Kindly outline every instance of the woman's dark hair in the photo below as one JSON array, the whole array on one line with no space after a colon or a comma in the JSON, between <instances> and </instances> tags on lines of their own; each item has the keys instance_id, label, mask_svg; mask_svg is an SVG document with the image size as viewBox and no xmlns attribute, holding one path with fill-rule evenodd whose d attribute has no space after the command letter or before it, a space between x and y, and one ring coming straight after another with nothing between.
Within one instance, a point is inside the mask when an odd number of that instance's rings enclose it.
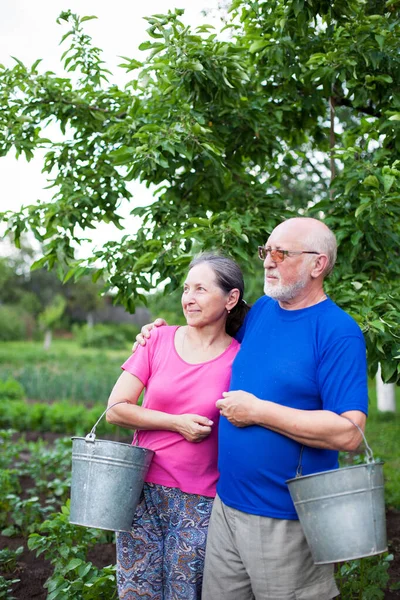
<instances>
[{"instance_id":1,"label":"woman's dark hair","mask_svg":"<svg viewBox=\"0 0 400 600\"><path fill-rule=\"evenodd\" d=\"M238 302L228 315L226 323L226 331L230 336L234 336L241 326L247 313L251 307L243 300L244 288L244 283L242 271L236 262L229 258L217 254L209 253L203 253L194 258L189 265L190 269L200 264L205 263L211 267L215 274L217 286L227 295L233 289L237 288L240 293Z\"/></svg>"}]
</instances>

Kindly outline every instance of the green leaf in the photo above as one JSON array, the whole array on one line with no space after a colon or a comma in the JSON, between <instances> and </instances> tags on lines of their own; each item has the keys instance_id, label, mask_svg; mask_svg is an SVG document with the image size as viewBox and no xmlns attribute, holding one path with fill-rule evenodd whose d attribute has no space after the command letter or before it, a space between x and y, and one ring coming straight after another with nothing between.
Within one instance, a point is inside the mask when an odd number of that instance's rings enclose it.
<instances>
[{"instance_id":1,"label":"green leaf","mask_svg":"<svg viewBox=\"0 0 400 600\"><path fill-rule=\"evenodd\" d=\"M83 579L88 573L91 569L92 567L92 563L85 563L78 569L78 573L79 577Z\"/></svg>"},{"instance_id":2,"label":"green leaf","mask_svg":"<svg viewBox=\"0 0 400 600\"><path fill-rule=\"evenodd\" d=\"M104 273L104 269L98 269L93 273L92 278L93 283L96 283L103 274Z\"/></svg>"},{"instance_id":3,"label":"green leaf","mask_svg":"<svg viewBox=\"0 0 400 600\"><path fill-rule=\"evenodd\" d=\"M379 181L376 176L372 175L370 175L366 177L363 182L363 185L379 188Z\"/></svg>"},{"instance_id":4,"label":"green leaf","mask_svg":"<svg viewBox=\"0 0 400 600\"><path fill-rule=\"evenodd\" d=\"M59 550L58 550L60 554L63 558L67 559L70 553L70 549L66 546L62 545L60 545Z\"/></svg>"},{"instance_id":5,"label":"green leaf","mask_svg":"<svg viewBox=\"0 0 400 600\"><path fill-rule=\"evenodd\" d=\"M395 114L390 117L389 118L390 121L400 121L400 113L397 113Z\"/></svg>"},{"instance_id":6,"label":"green leaf","mask_svg":"<svg viewBox=\"0 0 400 600\"><path fill-rule=\"evenodd\" d=\"M34 271L43 268L43 266L45 266L48 261L48 256L45 256L35 261L31 266L31 271Z\"/></svg>"},{"instance_id":7,"label":"green leaf","mask_svg":"<svg viewBox=\"0 0 400 600\"><path fill-rule=\"evenodd\" d=\"M97 19L98 17L94 15L90 15L92 16L85 16L80 19L81 22L89 21L90 20Z\"/></svg>"},{"instance_id":8,"label":"green leaf","mask_svg":"<svg viewBox=\"0 0 400 600\"><path fill-rule=\"evenodd\" d=\"M197 217L196 218L192 217L187 220L188 223L199 225L208 228L210 224L209 220L205 218Z\"/></svg>"},{"instance_id":9,"label":"green leaf","mask_svg":"<svg viewBox=\"0 0 400 600\"><path fill-rule=\"evenodd\" d=\"M268 41L266 40L257 40L250 45L249 51L250 53L254 53L264 48L268 45Z\"/></svg>"},{"instance_id":10,"label":"green leaf","mask_svg":"<svg viewBox=\"0 0 400 600\"><path fill-rule=\"evenodd\" d=\"M385 40L385 36L384 36L377 34L376 33L375 38L378 43L380 50L383 50L383 48Z\"/></svg>"},{"instance_id":11,"label":"green leaf","mask_svg":"<svg viewBox=\"0 0 400 600\"><path fill-rule=\"evenodd\" d=\"M393 376L396 373L397 369L397 363L395 360L391 360L383 359L381 362L382 375L382 379L386 382L388 382Z\"/></svg>"},{"instance_id":12,"label":"green leaf","mask_svg":"<svg viewBox=\"0 0 400 600\"><path fill-rule=\"evenodd\" d=\"M385 193L388 193L390 190L395 180L395 177L391 175L387 174L386 174L382 176L382 177L384 188Z\"/></svg>"},{"instance_id":13,"label":"green leaf","mask_svg":"<svg viewBox=\"0 0 400 600\"><path fill-rule=\"evenodd\" d=\"M13 56L10 57L14 59L12 60L15 60L19 65L25 69L25 65L23 64L21 60Z\"/></svg>"},{"instance_id":14,"label":"green leaf","mask_svg":"<svg viewBox=\"0 0 400 600\"><path fill-rule=\"evenodd\" d=\"M64 568L64 573L67 573L75 569L79 566L83 564L83 562L81 559L75 558L74 557Z\"/></svg>"},{"instance_id":15,"label":"green leaf","mask_svg":"<svg viewBox=\"0 0 400 600\"><path fill-rule=\"evenodd\" d=\"M203 65L198 61L196 61L189 64L188 63L188 67L194 70L195 71L203 71L204 69Z\"/></svg>"},{"instance_id":16,"label":"green leaf","mask_svg":"<svg viewBox=\"0 0 400 600\"><path fill-rule=\"evenodd\" d=\"M364 211L370 208L370 204L369 202L365 202L361 204L358 207L355 212L355 216L356 218Z\"/></svg>"},{"instance_id":17,"label":"green leaf","mask_svg":"<svg viewBox=\"0 0 400 600\"><path fill-rule=\"evenodd\" d=\"M385 327L383 323L381 321L377 320L373 320L370 324L372 326L376 329L381 330L379 331L385 332Z\"/></svg>"},{"instance_id":18,"label":"green leaf","mask_svg":"<svg viewBox=\"0 0 400 600\"><path fill-rule=\"evenodd\" d=\"M75 273L75 267L69 269L65 275L63 279L63 282L64 284L70 280L71 278Z\"/></svg>"}]
</instances>

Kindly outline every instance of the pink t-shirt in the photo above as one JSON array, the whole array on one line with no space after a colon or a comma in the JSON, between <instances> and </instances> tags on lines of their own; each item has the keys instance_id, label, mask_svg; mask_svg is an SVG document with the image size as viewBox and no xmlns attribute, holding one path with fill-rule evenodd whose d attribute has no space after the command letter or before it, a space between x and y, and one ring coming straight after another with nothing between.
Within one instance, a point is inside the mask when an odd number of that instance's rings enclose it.
<instances>
[{"instance_id":1,"label":"pink t-shirt","mask_svg":"<svg viewBox=\"0 0 400 600\"><path fill-rule=\"evenodd\" d=\"M205 416L214 422L211 434L199 443L191 443L178 433L158 430L138 431L138 441L139 445L156 451L145 481L181 489L184 492L214 497L216 492L216 483L218 478L217 461L218 426L219 412L215 406L216 402L229 387L232 363L240 347L239 343L233 339L229 347L219 356L207 362L198 364L189 364L180 357L175 349L174 338L178 326L165 326L154 329L145 347L139 346L135 353L122 365L123 369L140 379L146 388L144 399L144 407L174 414L190 413Z\"/></svg>"}]
</instances>

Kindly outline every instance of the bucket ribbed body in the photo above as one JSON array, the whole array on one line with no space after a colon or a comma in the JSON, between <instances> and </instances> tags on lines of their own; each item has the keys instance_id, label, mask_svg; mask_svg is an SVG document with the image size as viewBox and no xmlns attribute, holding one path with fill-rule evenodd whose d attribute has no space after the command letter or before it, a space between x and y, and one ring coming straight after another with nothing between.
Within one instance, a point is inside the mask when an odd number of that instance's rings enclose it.
<instances>
[{"instance_id":1,"label":"bucket ribbed body","mask_svg":"<svg viewBox=\"0 0 400 600\"><path fill-rule=\"evenodd\" d=\"M345 561L379 554L387 550L387 540L384 496L383 463L372 463L366 464L294 478L287 481L288 487L316 565Z\"/></svg>"},{"instance_id":2,"label":"bucket ribbed body","mask_svg":"<svg viewBox=\"0 0 400 600\"><path fill-rule=\"evenodd\" d=\"M90 441L84 438L74 437L72 448L72 468L71 491L70 522L74 524L115 531L130 531L134 514L143 488L143 484L154 453L152 450L117 442L105 440L98 440Z\"/></svg>"}]
</instances>

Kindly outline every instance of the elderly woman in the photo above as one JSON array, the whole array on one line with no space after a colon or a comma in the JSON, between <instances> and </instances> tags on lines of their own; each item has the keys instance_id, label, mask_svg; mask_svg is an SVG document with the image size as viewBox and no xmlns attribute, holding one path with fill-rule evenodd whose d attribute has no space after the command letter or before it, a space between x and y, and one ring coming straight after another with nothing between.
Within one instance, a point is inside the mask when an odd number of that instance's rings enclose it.
<instances>
[{"instance_id":1,"label":"elderly woman","mask_svg":"<svg viewBox=\"0 0 400 600\"><path fill-rule=\"evenodd\" d=\"M139 445L155 451L130 533L117 533L117 559L118 591L120 600L200 600L207 529L217 482L217 427L219 415L215 403L229 387L232 363L239 349L239 343L231 337L239 329L247 310L243 297L244 286L242 274L237 264L228 258L206 253L193 260L183 287L182 306L187 325L182 327L170 326L156 329L145 347L140 347L123 365L123 372L110 395L109 406L117 402L126 401L107 412L108 422L136 430ZM145 393L143 406L136 405L144 387Z\"/></svg>"}]
</instances>

